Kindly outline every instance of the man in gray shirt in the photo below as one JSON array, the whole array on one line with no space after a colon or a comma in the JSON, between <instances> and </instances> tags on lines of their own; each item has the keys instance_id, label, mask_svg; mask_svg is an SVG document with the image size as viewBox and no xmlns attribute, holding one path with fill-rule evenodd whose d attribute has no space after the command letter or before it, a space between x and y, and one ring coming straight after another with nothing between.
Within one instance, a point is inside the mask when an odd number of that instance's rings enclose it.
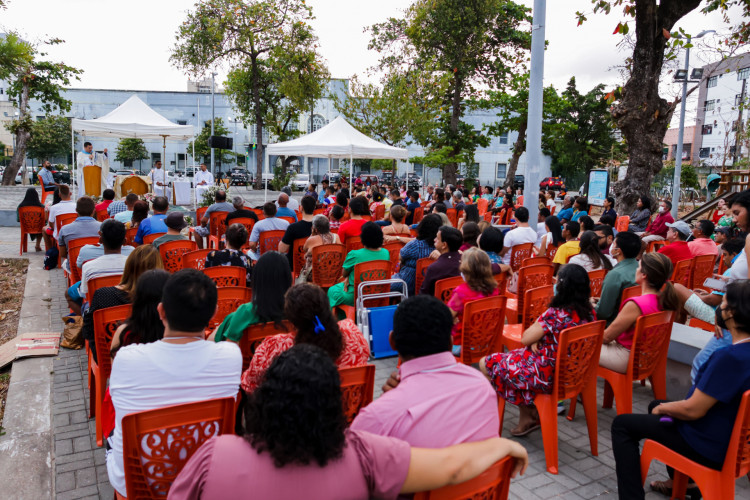
<instances>
[{"instance_id":1,"label":"man in gray shirt","mask_svg":"<svg viewBox=\"0 0 750 500\"><path fill-rule=\"evenodd\" d=\"M211 214L217 212L223 212L227 213L232 212L235 210L232 204L226 201L227 197L226 191L222 190L218 190L215 195L215 203L209 206L201 221L201 226L195 228L195 232L194 233L196 242L199 249L203 249L204 245L203 239L210 234L210 222Z\"/></svg>"},{"instance_id":2,"label":"man in gray shirt","mask_svg":"<svg viewBox=\"0 0 750 500\"><path fill-rule=\"evenodd\" d=\"M62 227L59 232L57 237L59 250L61 258L67 258L67 248L68 242L78 238L89 237L99 237L100 223L93 216L95 212L95 205L94 200L86 196L77 199L76 208L76 212L78 216L76 220ZM69 268L66 261L64 266L69 273Z\"/></svg>"}]
</instances>

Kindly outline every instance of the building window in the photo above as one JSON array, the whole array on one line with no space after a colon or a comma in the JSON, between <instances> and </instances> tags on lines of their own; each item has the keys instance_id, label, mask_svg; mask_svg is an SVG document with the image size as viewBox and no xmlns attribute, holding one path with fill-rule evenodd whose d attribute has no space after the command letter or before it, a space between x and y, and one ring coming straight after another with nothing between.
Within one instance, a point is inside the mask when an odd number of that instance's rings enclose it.
<instances>
[{"instance_id":1,"label":"building window","mask_svg":"<svg viewBox=\"0 0 750 500\"><path fill-rule=\"evenodd\" d=\"M508 132L503 132L503 133L499 135L499 144L502 145L507 145L508 143Z\"/></svg>"},{"instance_id":2,"label":"building window","mask_svg":"<svg viewBox=\"0 0 750 500\"><path fill-rule=\"evenodd\" d=\"M702 135L711 135L712 133L713 126L711 125L703 125L702 130Z\"/></svg>"},{"instance_id":3,"label":"building window","mask_svg":"<svg viewBox=\"0 0 750 500\"><path fill-rule=\"evenodd\" d=\"M709 88L716 87L718 82L718 76L711 76L707 81L707 87Z\"/></svg>"},{"instance_id":4,"label":"building window","mask_svg":"<svg viewBox=\"0 0 750 500\"><path fill-rule=\"evenodd\" d=\"M505 180L506 176L507 164L505 163L497 163L496 168L496 179L501 180Z\"/></svg>"},{"instance_id":5,"label":"building window","mask_svg":"<svg viewBox=\"0 0 750 500\"><path fill-rule=\"evenodd\" d=\"M419 176L423 176L424 169L423 164L419 163L414 163L413 166L413 170L415 174Z\"/></svg>"},{"instance_id":6,"label":"building window","mask_svg":"<svg viewBox=\"0 0 750 500\"><path fill-rule=\"evenodd\" d=\"M180 125L187 125L187 121L185 120L177 120L177 124Z\"/></svg>"},{"instance_id":7,"label":"building window","mask_svg":"<svg viewBox=\"0 0 750 500\"><path fill-rule=\"evenodd\" d=\"M326 125L325 119L320 115L315 114L312 118L312 123L308 117L307 125L308 133L314 132Z\"/></svg>"},{"instance_id":8,"label":"building window","mask_svg":"<svg viewBox=\"0 0 750 500\"><path fill-rule=\"evenodd\" d=\"M708 101L704 101L704 110L706 111L710 111L714 110L715 106L715 100L706 100Z\"/></svg>"},{"instance_id":9,"label":"building window","mask_svg":"<svg viewBox=\"0 0 750 500\"><path fill-rule=\"evenodd\" d=\"M749 67L741 69L737 73L737 77L738 81L739 81L747 79L750 74L750 67Z\"/></svg>"},{"instance_id":10,"label":"building window","mask_svg":"<svg viewBox=\"0 0 750 500\"><path fill-rule=\"evenodd\" d=\"M699 153L699 157L702 158L708 158L710 154L710 148L700 148Z\"/></svg>"}]
</instances>

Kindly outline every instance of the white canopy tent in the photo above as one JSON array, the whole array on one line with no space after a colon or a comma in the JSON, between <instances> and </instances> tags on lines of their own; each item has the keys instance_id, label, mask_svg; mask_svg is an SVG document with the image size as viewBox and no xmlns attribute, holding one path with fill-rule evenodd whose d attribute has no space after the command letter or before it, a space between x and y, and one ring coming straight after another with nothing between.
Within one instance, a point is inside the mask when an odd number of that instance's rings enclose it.
<instances>
[{"instance_id":1,"label":"white canopy tent","mask_svg":"<svg viewBox=\"0 0 750 500\"><path fill-rule=\"evenodd\" d=\"M166 141L180 141L189 140L195 136L193 125L178 125L170 121L151 108L134 94L128 100L109 113L99 118L87 120L74 118L71 122L72 126L71 139L73 154L74 170L74 178L77 179L77 168L74 133L78 132L84 137L103 137L136 138L147 140L162 139L163 143L162 162L165 166L165 159Z\"/></svg>"},{"instance_id":2,"label":"white canopy tent","mask_svg":"<svg viewBox=\"0 0 750 500\"><path fill-rule=\"evenodd\" d=\"M380 143L370 138L357 130L342 117L340 115L329 124L312 133L290 141L268 145L266 149L266 161L268 165L268 155L293 155L317 158L330 158L350 159L350 171L349 182L353 182L353 159L391 159L404 160L408 159L408 151L404 148L399 148Z\"/></svg>"}]
</instances>

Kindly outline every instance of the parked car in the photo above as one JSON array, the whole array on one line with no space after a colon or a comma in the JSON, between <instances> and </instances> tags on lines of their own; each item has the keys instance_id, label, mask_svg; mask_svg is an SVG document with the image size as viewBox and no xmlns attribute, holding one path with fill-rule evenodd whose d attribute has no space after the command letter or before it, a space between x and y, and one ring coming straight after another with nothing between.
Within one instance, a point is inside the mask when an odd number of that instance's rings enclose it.
<instances>
[{"instance_id":1,"label":"parked car","mask_svg":"<svg viewBox=\"0 0 750 500\"><path fill-rule=\"evenodd\" d=\"M230 177L230 185L236 185L247 186L251 181L250 177L246 169L240 168L232 168L229 173Z\"/></svg>"},{"instance_id":2,"label":"parked car","mask_svg":"<svg viewBox=\"0 0 750 500\"><path fill-rule=\"evenodd\" d=\"M330 185L332 185L337 182L339 182L343 179L345 180L346 178L342 176L340 172L336 171L327 171L322 180L324 181L328 181Z\"/></svg>"},{"instance_id":3,"label":"parked car","mask_svg":"<svg viewBox=\"0 0 750 500\"><path fill-rule=\"evenodd\" d=\"M392 171L385 171L381 174L380 179L380 183L389 185L393 185L394 183L394 176Z\"/></svg>"},{"instance_id":4,"label":"parked car","mask_svg":"<svg viewBox=\"0 0 750 500\"><path fill-rule=\"evenodd\" d=\"M540 182L539 189L552 189L558 191L566 189L563 179L560 177L546 177Z\"/></svg>"},{"instance_id":5,"label":"parked car","mask_svg":"<svg viewBox=\"0 0 750 500\"><path fill-rule=\"evenodd\" d=\"M306 173L296 173L289 183L290 187L294 190L303 190L307 189L307 188L310 183L310 175Z\"/></svg>"},{"instance_id":6,"label":"parked car","mask_svg":"<svg viewBox=\"0 0 750 500\"><path fill-rule=\"evenodd\" d=\"M422 179L416 174L412 172L407 174L407 190L419 190L422 185Z\"/></svg>"},{"instance_id":7,"label":"parked car","mask_svg":"<svg viewBox=\"0 0 750 500\"><path fill-rule=\"evenodd\" d=\"M522 175L517 175L515 176L514 185L514 189L519 189L523 190L525 186L525 177Z\"/></svg>"}]
</instances>

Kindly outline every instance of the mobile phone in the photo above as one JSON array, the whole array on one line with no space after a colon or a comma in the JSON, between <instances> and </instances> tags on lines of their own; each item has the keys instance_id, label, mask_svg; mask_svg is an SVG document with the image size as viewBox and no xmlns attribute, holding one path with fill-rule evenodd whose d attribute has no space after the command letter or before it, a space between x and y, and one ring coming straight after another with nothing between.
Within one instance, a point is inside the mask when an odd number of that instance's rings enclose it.
<instances>
[{"instance_id":1,"label":"mobile phone","mask_svg":"<svg viewBox=\"0 0 750 500\"><path fill-rule=\"evenodd\" d=\"M725 281L710 277L704 281L703 285L709 288L720 291L724 291L727 285Z\"/></svg>"}]
</instances>

